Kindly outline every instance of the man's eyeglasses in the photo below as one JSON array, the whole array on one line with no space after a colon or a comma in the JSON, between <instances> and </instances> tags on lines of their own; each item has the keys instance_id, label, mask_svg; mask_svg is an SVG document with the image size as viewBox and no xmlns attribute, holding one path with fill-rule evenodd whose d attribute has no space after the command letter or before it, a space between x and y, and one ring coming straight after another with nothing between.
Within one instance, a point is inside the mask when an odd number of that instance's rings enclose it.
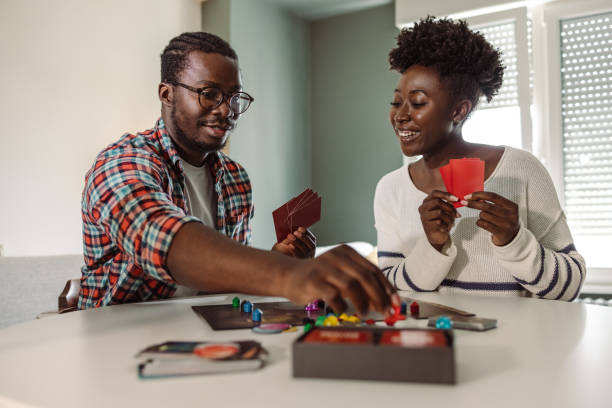
<instances>
[{"instance_id":1,"label":"man's eyeglasses","mask_svg":"<svg viewBox=\"0 0 612 408\"><path fill-rule=\"evenodd\" d=\"M225 94L218 88L214 86L209 86L197 88L178 82L173 82L172 84L180 86L198 94L201 107L206 110L213 110L219 106L227 99L230 110L235 114L243 114L254 100L248 93L242 92L236 92L229 94Z\"/></svg>"}]
</instances>

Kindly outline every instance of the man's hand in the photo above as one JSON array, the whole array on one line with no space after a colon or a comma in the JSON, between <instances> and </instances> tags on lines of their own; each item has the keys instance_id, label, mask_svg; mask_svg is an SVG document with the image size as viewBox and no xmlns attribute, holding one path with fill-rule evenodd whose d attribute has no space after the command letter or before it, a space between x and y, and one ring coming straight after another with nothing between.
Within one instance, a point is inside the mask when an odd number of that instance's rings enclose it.
<instances>
[{"instance_id":1,"label":"man's hand","mask_svg":"<svg viewBox=\"0 0 612 408\"><path fill-rule=\"evenodd\" d=\"M450 239L450 231L454 224L456 218L460 217L459 212L448 202L456 202L458 199L450 193L438 190L433 190L424 200L419 209L420 216L423 227L428 240L433 247L440 251L443 247Z\"/></svg>"},{"instance_id":2,"label":"man's hand","mask_svg":"<svg viewBox=\"0 0 612 408\"><path fill-rule=\"evenodd\" d=\"M276 251L286 255L298 258L313 258L314 256L316 244L316 238L309 230L299 226L297 230L290 234L282 241L273 246L272 251Z\"/></svg>"},{"instance_id":3,"label":"man's hand","mask_svg":"<svg viewBox=\"0 0 612 408\"><path fill-rule=\"evenodd\" d=\"M388 316L391 304L400 306L401 301L389 282L378 268L360 255L347 245L341 245L326 252L317 258L310 260L301 261L285 274L282 285L282 294L296 304L306 304L317 298L322 298L337 313L341 313L346 309L347 305L344 299L348 298L362 315L367 314L368 310L375 310Z\"/></svg>"},{"instance_id":4,"label":"man's hand","mask_svg":"<svg viewBox=\"0 0 612 408\"><path fill-rule=\"evenodd\" d=\"M476 223L479 227L489 231L492 235L492 242L497 246L504 246L511 242L517 234L520 228L518 208L517 204L495 193L480 191L465 196L466 201L464 204L471 208L481 210L479 218Z\"/></svg>"}]
</instances>

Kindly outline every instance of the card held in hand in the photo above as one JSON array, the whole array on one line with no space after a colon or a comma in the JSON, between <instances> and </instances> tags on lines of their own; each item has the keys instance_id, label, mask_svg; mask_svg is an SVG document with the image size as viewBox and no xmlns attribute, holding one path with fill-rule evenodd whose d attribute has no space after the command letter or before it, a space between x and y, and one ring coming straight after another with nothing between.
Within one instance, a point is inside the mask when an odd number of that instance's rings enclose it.
<instances>
[{"instance_id":1,"label":"card held in hand","mask_svg":"<svg viewBox=\"0 0 612 408\"><path fill-rule=\"evenodd\" d=\"M321 197L315 192L310 189L306 189L305 191L290 200L277 209L272 213L278 243L284 240L288 235L296 230L300 227L308 228L321 219Z\"/></svg>"},{"instance_id":2,"label":"card held in hand","mask_svg":"<svg viewBox=\"0 0 612 408\"><path fill-rule=\"evenodd\" d=\"M440 173L444 182L447 191L457 197L460 200L452 204L457 208L463 206L459 201L464 200L464 196L475 192L484 190L484 168L485 162L477 158L463 158L461 159L451 159L448 164L439 168Z\"/></svg>"}]
</instances>

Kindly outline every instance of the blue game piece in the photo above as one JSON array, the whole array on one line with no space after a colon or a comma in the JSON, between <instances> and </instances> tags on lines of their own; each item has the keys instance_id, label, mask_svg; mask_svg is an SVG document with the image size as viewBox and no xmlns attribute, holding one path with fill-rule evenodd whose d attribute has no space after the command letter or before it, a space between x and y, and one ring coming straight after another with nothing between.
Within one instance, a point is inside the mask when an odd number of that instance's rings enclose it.
<instances>
[{"instance_id":1,"label":"blue game piece","mask_svg":"<svg viewBox=\"0 0 612 408\"><path fill-rule=\"evenodd\" d=\"M259 322L262 320L262 316L263 312L262 313L261 309L257 308L252 311L252 321L255 322Z\"/></svg>"},{"instance_id":2,"label":"blue game piece","mask_svg":"<svg viewBox=\"0 0 612 408\"><path fill-rule=\"evenodd\" d=\"M245 301L243 305L243 312L247 313L251 313L252 311L252 303L249 301Z\"/></svg>"},{"instance_id":3,"label":"blue game piece","mask_svg":"<svg viewBox=\"0 0 612 408\"><path fill-rule=\"evenodd\" d=\"M403 300L402 299L401 304L400 313L405 315L407 312L407 302Z\"/></svg>"},{"instance_id":4,"label":"blue game piece","mask_svg":"<svg viewBox=\"0 0 612 408\"><path fill-rule=\"evenodd\" d=\"M451 329L452 327L452 322L450 318L446 316L440 316L436 321L436 328L443 329Z\"/></svg>"}]
</instances>

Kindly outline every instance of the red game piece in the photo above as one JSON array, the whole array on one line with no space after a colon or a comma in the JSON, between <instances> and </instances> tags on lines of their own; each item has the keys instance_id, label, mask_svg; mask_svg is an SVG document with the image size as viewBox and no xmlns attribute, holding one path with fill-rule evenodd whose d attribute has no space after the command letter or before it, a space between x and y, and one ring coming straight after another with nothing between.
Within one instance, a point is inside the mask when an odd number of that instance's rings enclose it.
<instances>
[{"instance_id":1,"label":"red game piece","mask_svg":"<svg viewBox=\"0 0 612 408\"><path fill-rule=\"evenodd\" d=\"M366 324L371 325L372 325L376 322L372 319L367 319L366 322Z\"/></svg>"},{"instance_id":2,"label":"red game piece","mask_svg":"<svg viewBox=\"0 0 612 408\"><path fill-rule=\"evenodd\" d=\"M410 306L410 311L411 315L418 315L419 313L419 305L415 300Z\"/></svg>"}]
</instances>

